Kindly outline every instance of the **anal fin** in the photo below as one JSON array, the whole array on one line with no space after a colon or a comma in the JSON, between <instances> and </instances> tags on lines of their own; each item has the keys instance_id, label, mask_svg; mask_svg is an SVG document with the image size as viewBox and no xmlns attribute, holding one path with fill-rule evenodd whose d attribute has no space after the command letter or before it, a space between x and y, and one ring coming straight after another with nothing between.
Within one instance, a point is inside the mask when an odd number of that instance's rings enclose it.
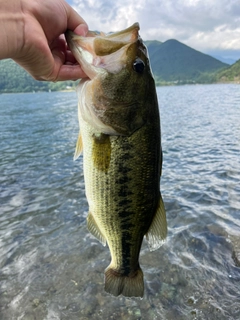
<instances>
[{"instance_id":1,"label":"anal fin","mask_svg":"<svg viewBox=\"0 0 240 320\"><path fill-rule=\"evenodd\" d=\"M90 211L87 217L87 226L90 233L100 241L103 245L104 246L106 246L106 239L99 228L91 212Z\"/></svg>"},{"instance_id":2,"label":"anal fin","mask_svg":"<svg viewBox=\"0 0 240 320\"><path fill-rule=\"evenodd\" d=\"M162 198L160 193L160 197L158 207L150 227L147 233L146 234L146 239L147 239L150 251L153 251L157 249L163 244L165 239L167 235L167 223L165 210L164 205Z\"/></svg>"}]
</instances>

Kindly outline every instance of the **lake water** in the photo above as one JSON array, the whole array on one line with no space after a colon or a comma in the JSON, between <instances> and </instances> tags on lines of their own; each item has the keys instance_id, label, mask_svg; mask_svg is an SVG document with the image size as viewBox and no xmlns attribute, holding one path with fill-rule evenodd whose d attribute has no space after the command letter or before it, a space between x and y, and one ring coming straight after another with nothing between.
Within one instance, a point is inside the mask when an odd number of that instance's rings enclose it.
<instances>
[{"instance_id":1,"label":"lake water","mask_svg":"<svg viewBox=\"0 0 240 320\"><path fill-rule=\"evenodd\" d=\"M30 320L145 319L181 320L196 319L240 319L240 85L200 85L195 86L163 87L157 89L161 114L162 140L164 158L161 188L166 208L168 224L168 237L166 243L157 251L149 252L147 245L143 243L140 260L145 278L145 294L143 299L129 299L122 297L113 297L104 292L104 269L108 266L110 259L108 248L103 246L88 233L85 220L88 208L85 196L81 158L73 163L74 148L78 133L77 100L75 93L44 93L0 95L0 102L0 311L0 320Z\"/></svg>"}]
</instances>

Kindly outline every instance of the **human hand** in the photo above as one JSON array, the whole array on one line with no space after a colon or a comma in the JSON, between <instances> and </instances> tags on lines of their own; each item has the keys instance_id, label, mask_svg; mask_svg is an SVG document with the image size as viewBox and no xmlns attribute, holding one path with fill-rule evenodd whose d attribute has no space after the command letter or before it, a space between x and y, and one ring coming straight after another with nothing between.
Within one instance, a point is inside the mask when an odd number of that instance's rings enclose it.
<instances>
[{"instance_id":1,"label":"human hand","mask_svg":"<svg viewBox=\"0 0 240 320\"><path fill-rule=\"evenodd\" d=\"M63 0L0 0L0 25L2 32L0 39L0 58L12 58L33 76L36 80L54 81L71 80L75 80L86 76L81 67L68 49L64 35L64 32L69 29L80 35L85 36L88 30L87 24L68 3Z\"/></svg>"}]
</instances>

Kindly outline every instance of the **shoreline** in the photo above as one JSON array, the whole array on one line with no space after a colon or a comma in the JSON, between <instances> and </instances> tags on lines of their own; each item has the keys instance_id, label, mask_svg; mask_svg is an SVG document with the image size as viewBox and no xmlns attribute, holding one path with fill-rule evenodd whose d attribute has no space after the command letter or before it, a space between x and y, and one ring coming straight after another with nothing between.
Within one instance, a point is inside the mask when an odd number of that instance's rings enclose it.
<instances>
[{"instance_id":1,"label":"shoreline","mask_svg":"<svg viewBox=\"0 0 240 320\"><path fill-rule=\"evenodd\" d=\"M176 87L180 86L191 85L207 85L226 84L235 84L240 85L240 80L238 81L224 81L209 83L193 83L189 82L183 83L185 82L175 83L171 82L167 83L156 83L156 87L172 86L176 86ZM20 94L39 93L44 93L63 92L75 92L75 89L66 89L62 90L57 90L51 91L53 90L47 91L34 91L10 92L0 92L0 95L11 94Z\"/></svg>"}]
</instances>

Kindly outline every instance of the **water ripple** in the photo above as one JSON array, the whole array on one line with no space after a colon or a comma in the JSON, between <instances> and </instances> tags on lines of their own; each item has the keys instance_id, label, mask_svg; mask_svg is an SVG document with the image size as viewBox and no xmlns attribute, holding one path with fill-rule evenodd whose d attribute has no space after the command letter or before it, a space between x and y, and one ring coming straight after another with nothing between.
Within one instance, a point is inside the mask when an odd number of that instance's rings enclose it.
<instances>
[{"instance_id":1,"label":"water ripple","mask_svg":"<svg viewBox=\"0 0 240 320\"><path fill-rule=\"evenodd\" d=\"M150 253L144 241L140 260L145 276L145 295L143 300L111 297L103 291L103 272L109 263L110 257L108 250L100 245L87 231L85 221L88 209L82 171L82 160L72 161L78 130L76 99L75 93L47 93L2 95L0 103L1 157L0 196L0 314L2 319L130 319L214 319L227 319L234 320L240 318L240 228L239 212L240 208L240 129L239 125L240 111L240 91L238 85L212 85L204 86L162 87L157 89L161 113L162 141L164 158L161 188L166 207L169 229L167 241L159 250Z\"/></svg>"}]
</instances>

